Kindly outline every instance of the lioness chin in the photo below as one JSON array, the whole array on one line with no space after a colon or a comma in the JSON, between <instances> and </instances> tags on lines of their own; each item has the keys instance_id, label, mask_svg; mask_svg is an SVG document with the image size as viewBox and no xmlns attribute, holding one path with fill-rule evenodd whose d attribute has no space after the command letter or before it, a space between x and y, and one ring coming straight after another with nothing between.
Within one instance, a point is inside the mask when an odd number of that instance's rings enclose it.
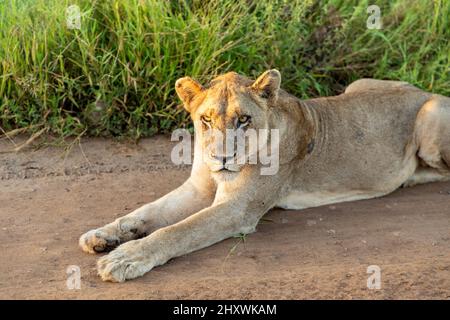
<instances>
[{"instance_id":1,"label":"lioness chin","mask_svg":"<svg viewBox=\"0 0 450 320\"><path fill-rule=\"evenodd\" d=\"M402 186L450 179L450 98L425 92L404 82L364 79L353 82L342 95L301 101L280 88L281 76L277 70L268 70L255 81L231 72L216 78L206 87L188 77L176 81L176 91L193 120L196 134L193 166L189 179L182 185L168 194L101 228L89 231L80 238L79 243L84 252L93 253L114 250L98 260L98 272L103 280L119 282L138 277L173 258L208 246L238 234L247 234L254 231L260 218L271 208L300 209L328 204L383 196ZM275 175L261 175L261 164L234 164L235 154L216 152L223 141L206 136L210 129L222 131L229 129L279 129L279 167Z\"/></svg>"}]
</instances>

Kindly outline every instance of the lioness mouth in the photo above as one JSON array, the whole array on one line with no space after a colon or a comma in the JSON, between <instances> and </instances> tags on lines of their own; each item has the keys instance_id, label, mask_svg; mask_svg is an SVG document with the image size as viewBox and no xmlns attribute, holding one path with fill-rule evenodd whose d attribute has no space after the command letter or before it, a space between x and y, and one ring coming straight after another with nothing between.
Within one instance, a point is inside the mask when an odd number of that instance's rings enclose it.
<instances>
[{"instance_id":1,"label":"lioness mouth","mask_svg":"<svg viewBox=\"0 0 450 320\"><path fill-rule=\"evenodd\" d=\"M236 170L232 170L228 168L225 166L224 166L219 169L213 169L212 171L216 173L222 172L223 173L233 173L237 172Z\"/></svg>"}]
</instances>

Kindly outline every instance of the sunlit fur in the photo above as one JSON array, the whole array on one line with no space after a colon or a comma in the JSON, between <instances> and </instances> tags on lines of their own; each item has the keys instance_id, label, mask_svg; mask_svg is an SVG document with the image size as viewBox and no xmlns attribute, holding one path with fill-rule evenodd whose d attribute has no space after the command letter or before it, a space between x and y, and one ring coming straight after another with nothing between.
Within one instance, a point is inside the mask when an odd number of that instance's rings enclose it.
<instances>
[{"instance_id":1,"label":"sunlit fur","mask_svg":"<svg viewBox=\"0 0 450 320\"><path fill-rule=\"evenodd\" d=\"M197 136L191 175L183 185L166 195L103 227L84 234L78 242L84 251L92 253L108 250L121 243L115 250L99 259L97 266L99 274L103 280L120 282L140 276L170 259L208 246L238 234L245 234L255 231L259 220L270 208L300 209L340 202L373 198L385 195L400 187L434 181L441 181L450 179L450 98L425 92L405 83L364 79L351 84L343 95L301 101L280 88L281 74L275 70L269 70L253 81L233 73L228 73L213 80L210 85L204 86L188 77L176 81L177 93L194 121ZM217 141L203 139L205 127L200 116L205 115L211 119L211 126L220 130L234 127L235 119L240 113L251 116L251 127L278 129L280 133L280 167L275 175L260 175L260 164L245 164L234 170L217 171L209 160L203 161L204 146L214 145Z\"/></svg>"}]
</instances>

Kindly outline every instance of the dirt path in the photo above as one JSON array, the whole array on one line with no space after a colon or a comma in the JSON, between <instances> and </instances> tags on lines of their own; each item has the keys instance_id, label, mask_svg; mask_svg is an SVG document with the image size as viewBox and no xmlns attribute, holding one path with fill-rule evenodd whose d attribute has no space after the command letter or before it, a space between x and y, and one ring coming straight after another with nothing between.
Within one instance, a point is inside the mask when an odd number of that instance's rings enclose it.
<instances>
[{"instance_id":1,"label":"dirt path","mask_svg":"<svg viewBox=\"0 0 450 320\"><path fill-rule=\"evenodd\" d=\"M11 142L0 139L0 298L89 299L147 299L186 298L247 299L388 298L450 299L450 183L437 183L400 190L384 198L328 206L300 211L272 210L258 226L258 232L247 236L246 241L234 238L192 254L174 259L164 266L156 268L142 278L121 284L104 283L96 276L95 262L98 257L81 252L77 244L78 237L87 230L103 225L149 201L156 199L180 184L189 175L189 167L179 168L170 163L171 145L167 137L157 137L140 142L139 146L100 139L85 139L64 157L63 149L51 147L35 151L29 150L17 154L1 152L11 148ZM68 290L66 284L66 267L77 264L81 269L81 290ZM378 265L381 269L381 290L367 289L368 265Z\"/></svg>"}]
</instances>

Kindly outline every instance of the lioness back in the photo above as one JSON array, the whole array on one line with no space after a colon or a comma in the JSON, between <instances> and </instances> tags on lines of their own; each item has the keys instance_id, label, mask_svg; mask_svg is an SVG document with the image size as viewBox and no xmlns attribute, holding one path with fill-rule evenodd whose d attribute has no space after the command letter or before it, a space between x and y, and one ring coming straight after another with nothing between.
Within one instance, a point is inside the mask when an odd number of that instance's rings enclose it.
<instances>
[{"instance_id":1,"label":"lioness back","mask_svg":"<svg viewBox=\"0 0 450 320\"><path fill-rule=\"evenodd\" d=\"M391 192L400 186L414 171L418 162L413 158L408 159L404 149L410 142L413 135L415 121L418 112L423 105L433 95L410 87L387 88L381 92L374 90L366 90L348 93L337 96L313 99L302 101L303 105L311 110L318 122L318 135L321 139L315 142L315 147L307 161L299 162L296 173L297 178L293 183L297 189L304 193L316 190L318 185L325 192L365 192L365 190L377 191L381 194Z\"/></svg>"}]
</instances>

